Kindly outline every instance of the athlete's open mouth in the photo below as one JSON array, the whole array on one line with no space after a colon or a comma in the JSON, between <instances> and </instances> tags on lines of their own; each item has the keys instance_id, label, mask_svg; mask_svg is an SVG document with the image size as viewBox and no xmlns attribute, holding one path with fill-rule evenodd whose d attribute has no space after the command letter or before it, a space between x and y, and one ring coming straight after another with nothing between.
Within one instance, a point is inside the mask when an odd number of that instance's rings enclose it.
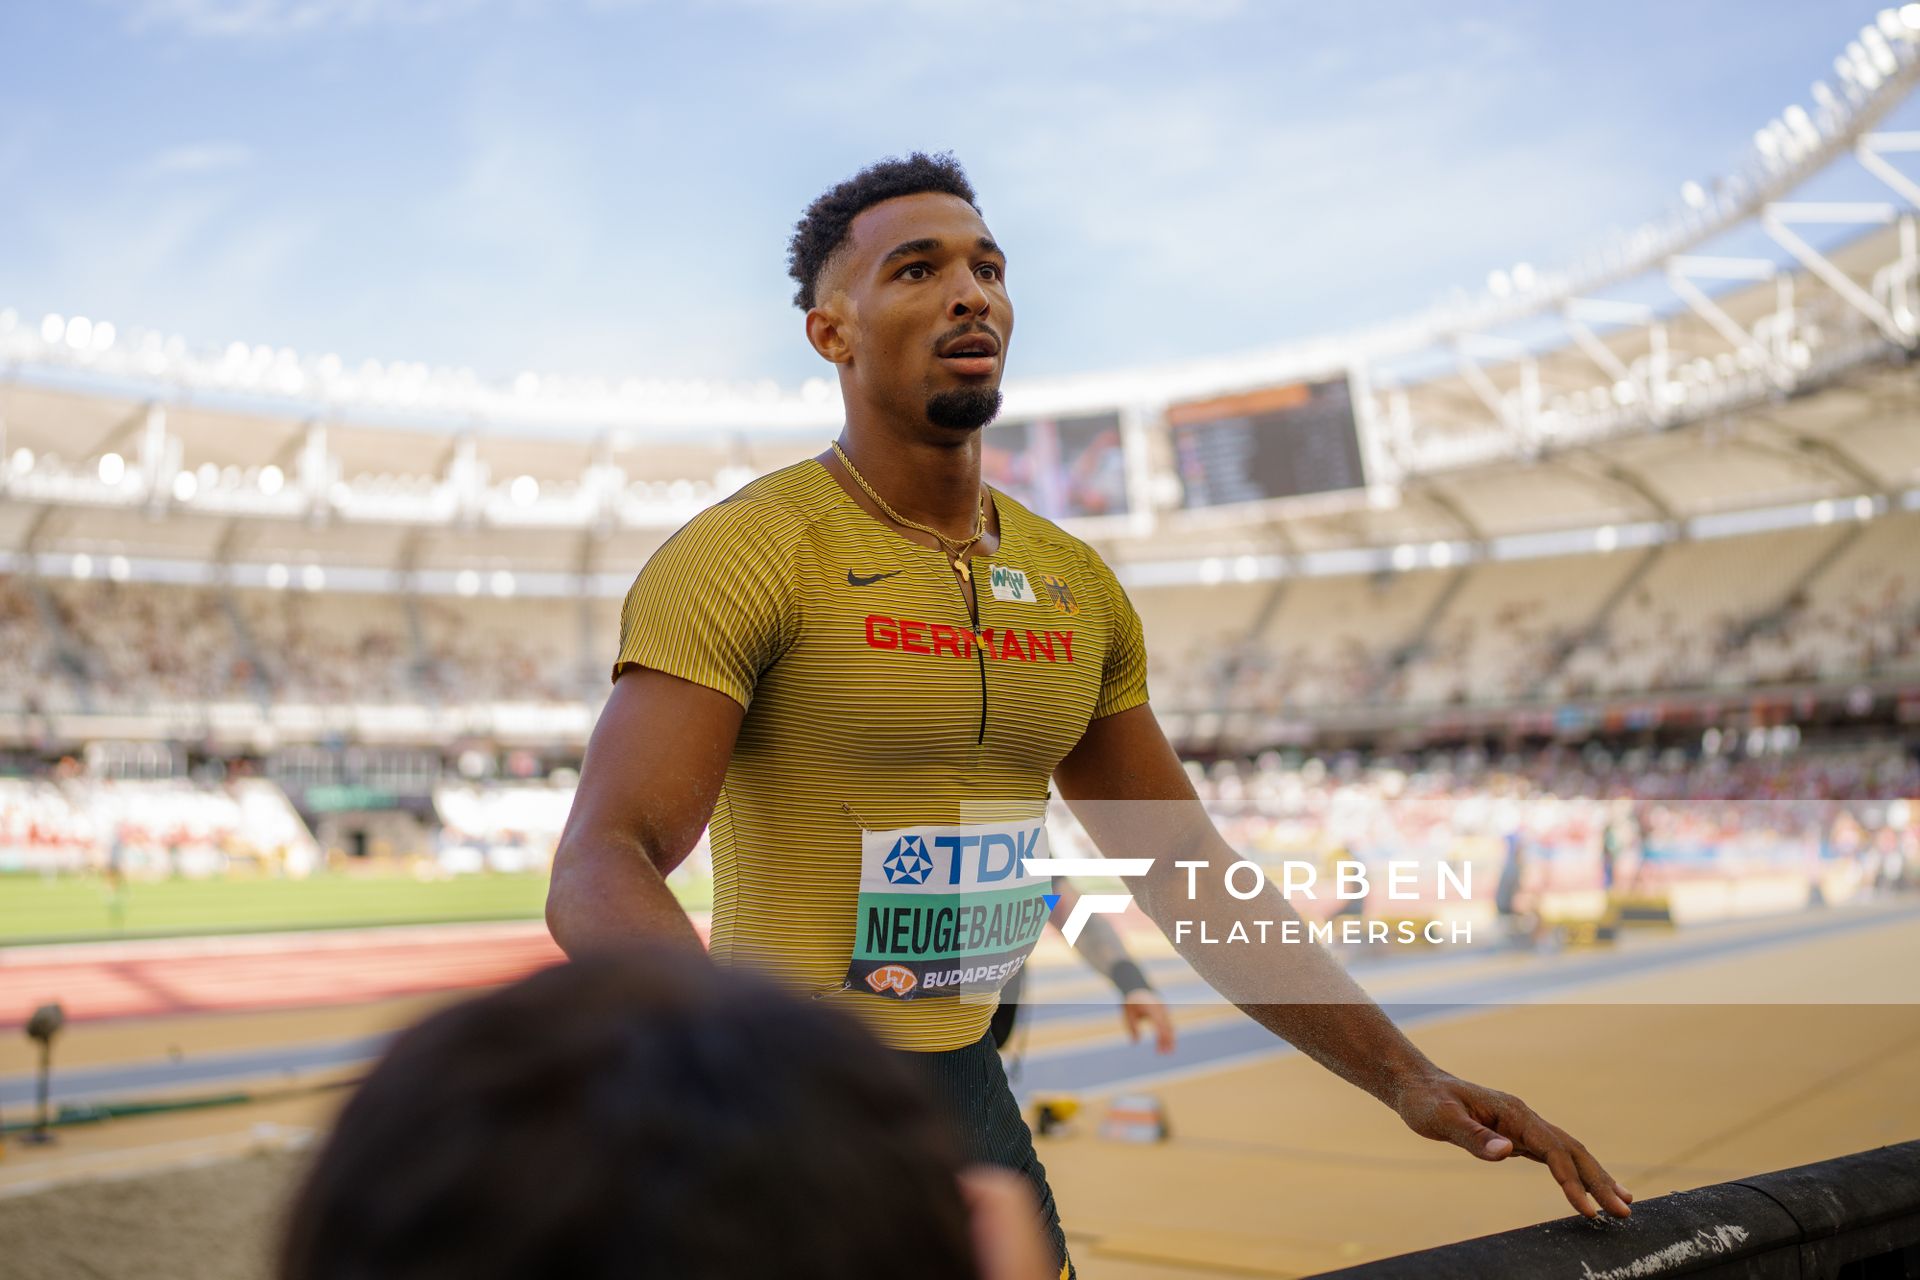
<instances>
[{"instance_id":1,"label":"athlete's open mouth","mask_svg":"<svg viewBox=\"0 0 1920 1280\"><path fill-rule=\"evenodd\" d=\"M994 370L999 347L999 341L989 333L973 333L948 342L936 351L939 356L953 371L966 375L990 375Z\"/></svg>"}]
</instances>

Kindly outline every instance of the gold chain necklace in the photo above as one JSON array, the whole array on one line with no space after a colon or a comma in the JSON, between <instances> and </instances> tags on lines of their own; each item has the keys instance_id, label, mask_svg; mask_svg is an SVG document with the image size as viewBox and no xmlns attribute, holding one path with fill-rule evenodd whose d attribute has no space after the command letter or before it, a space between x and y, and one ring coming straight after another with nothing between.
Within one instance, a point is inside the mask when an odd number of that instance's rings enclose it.
<instances>
[{"instance_id":1,"label":"gold chain necklace","mask_svg":"<svg viewBox=\"0 0 1920 1280\"><path fill-rule=\"evenodd\" d=\"M986 487L982 485L976 529L970 537L959 540L951 539L938 530L905 518L891 508L858 471L837 441L830 441L831 447L848 472L860 487L890 519L901 525L930 534L938 540L950 556L953 570L964 580L970 581L970 569L964 556L966 551L986 535Z\"/></svg>"}]
</instances>

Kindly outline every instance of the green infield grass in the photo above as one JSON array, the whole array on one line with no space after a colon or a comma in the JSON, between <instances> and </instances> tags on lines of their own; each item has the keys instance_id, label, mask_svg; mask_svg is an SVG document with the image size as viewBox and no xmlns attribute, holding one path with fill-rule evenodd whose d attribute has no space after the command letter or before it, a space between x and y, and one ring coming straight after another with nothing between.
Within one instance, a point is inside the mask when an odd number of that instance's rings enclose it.
<instances>
[{"instance_id":1,"label":"green infield grass","mask_svg":"<svg viewBox=\"0 0 1920 1280\"><path fill-rule=\"evenodd\" d=\"M255 878L177 879L130 882L117 894L97 875L52 877L18 874L0 876L0 946L37 942L248 932L264 932L411 923L442 923L541 918L547 886L545 874L462 876L444 880L420 880L398 872L390 876L320 875L304 880ZM688 910L704 911L710 907L710 883L678 874L670 882Z\"/></svg>"}]
</instances>

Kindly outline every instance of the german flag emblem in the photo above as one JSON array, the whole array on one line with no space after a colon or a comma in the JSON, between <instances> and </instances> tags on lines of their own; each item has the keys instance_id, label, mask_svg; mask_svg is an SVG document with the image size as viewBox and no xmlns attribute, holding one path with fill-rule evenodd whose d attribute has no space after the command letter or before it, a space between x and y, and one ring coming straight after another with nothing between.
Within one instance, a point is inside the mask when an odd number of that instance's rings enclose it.
<instances>
[{"instance_id":1,"label":"german flag emblem","mask_svg":"<svg viewBox=\"0 0 1920 1280\"><path fill-rule=\"evenodd\" d=\"M1040 574L1038 580L1041 590L1047 598L1059 612L1069 615L1077 614L1078 607L1072 592L1065 580L1058 575L1050 574Z\"/></svg>"}]
</instances>

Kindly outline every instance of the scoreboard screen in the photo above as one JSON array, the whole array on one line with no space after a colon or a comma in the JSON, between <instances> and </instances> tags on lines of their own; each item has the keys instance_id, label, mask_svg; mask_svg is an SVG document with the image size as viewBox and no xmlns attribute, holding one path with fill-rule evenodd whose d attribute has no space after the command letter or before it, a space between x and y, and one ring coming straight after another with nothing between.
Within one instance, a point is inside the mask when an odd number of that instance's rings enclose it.
<instances>
[{"instance_id":1,"label":"scoreboard screen","mask_svg":"<svg viewBox=\"0 0 1920 1280\"><path fill-rule=\"evenodd\" d=\"M982 436L982 478L1042 516L1055 519L1123 514L1128 509L1124 453L1119 417L1114 412L1073 418L1045 419L989 427Z\"/></svg>"},{"instance_id":2,"label":"scoreboard screen","mask_svg":"<svg viewBox=\"0 0 1920 1280\"><path fill-rule=\"evenodd\" d=\"M1168 422L1186 509L1361 488L1365 483L1360 442L1348 378L1294 384L1170 407Z\"/></svg>"}]
</instances>

